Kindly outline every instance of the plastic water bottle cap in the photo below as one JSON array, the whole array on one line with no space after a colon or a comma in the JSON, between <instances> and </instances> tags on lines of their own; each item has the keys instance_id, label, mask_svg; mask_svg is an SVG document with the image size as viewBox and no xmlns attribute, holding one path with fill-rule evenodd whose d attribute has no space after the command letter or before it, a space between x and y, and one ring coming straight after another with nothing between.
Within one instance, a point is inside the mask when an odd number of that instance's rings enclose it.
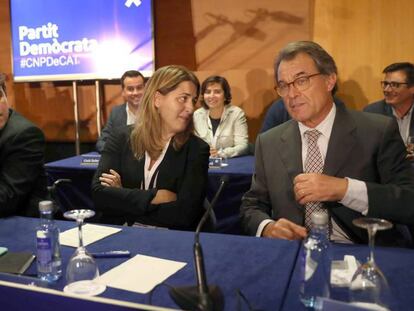
<instances>
[{"instance_id":1,"label":"plastic water bottle cap","mask_svg":"<svg viewBox=\"0 0 414 311\"><path fill-rule=\"evenodd\" d=\"M40 201L39 204L39 211L44 212L54 211L53 210L53 202L49 200L43 200L45 201Z\"/></svg>"},{"instance_id":2,"label":"plastic water bottle cap","mask_svg":"<svg viewBox=\"0 0 414 311\"><path fill-rule=\"evenodd\" d=\"M327 213L317 212L313 212L311 216L312 223L316 225L326 225L328 222L328 217Z\"/></svg>"}]
</instances>

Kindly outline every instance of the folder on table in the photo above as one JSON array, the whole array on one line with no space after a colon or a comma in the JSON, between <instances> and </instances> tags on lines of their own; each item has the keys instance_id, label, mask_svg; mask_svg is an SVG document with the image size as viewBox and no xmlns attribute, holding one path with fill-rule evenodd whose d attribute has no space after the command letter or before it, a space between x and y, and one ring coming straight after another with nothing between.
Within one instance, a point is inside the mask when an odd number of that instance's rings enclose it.
<instances>
[{"instance_id":1,"label":"folder on table","mask_svg":"<svg viewBox=\"0 0 414 311\"><path fill-rule=\"evenodd\" d=\"M19 274L23 274L27 269L33 261L35 257L31 252L8 252L0 257L0 272L6 273Z\"/></svg>"}]
</instances>

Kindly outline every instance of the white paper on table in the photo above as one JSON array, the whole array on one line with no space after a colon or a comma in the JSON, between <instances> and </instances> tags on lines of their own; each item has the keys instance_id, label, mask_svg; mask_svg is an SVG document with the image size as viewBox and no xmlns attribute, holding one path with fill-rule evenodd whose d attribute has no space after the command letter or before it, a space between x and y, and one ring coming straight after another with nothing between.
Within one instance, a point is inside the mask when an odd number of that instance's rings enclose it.
<instances>
[{"instance_id":1,"label":"white paper on table","mask_svg":"<svg viewBox=\"0 0 414 311\"><path fill-rule=\"evenodd\" d=\"M113 234L120 232L122 229L105 226L100 225L88 224L84 224L82 227L83 244L86 246ZM73 247L78 247L79 241L78 229L77 227L65 231L60 234L60 244Z\"/></svg>"},{"instance_id":2,"label":"white paper on table","mask_svg":"<svg viewBox=\"0 0 414 311\"><path fill-rule=\"evenodd\" d=\"M105 273L96 279L98 283L111 287L130 291L145 294L149 292L157 285L161 283L166 279L184 267L188 263L169 260L145 255L137 255L127 261Z\"/></svg>"},{"instance_id":3,"label":"white paper on table","mask_svg":"<svg viewBox=\"0 0 414 311\"><path fill-rule=\"evenodd\" d=\"M338 269L331 269L331 277L330 281L332 286L345 287L349 287L351 283L353 277L358 267L358 264L355 257L351 255L345 255L344 258L344 267L346 268Z\"/></svg>"}]
</instances>

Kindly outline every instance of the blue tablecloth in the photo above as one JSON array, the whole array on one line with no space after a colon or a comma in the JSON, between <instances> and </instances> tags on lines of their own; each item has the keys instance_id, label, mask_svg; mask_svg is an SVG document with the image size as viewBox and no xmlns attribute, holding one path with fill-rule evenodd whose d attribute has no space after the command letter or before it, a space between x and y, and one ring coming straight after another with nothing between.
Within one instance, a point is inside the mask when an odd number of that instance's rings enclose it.
<instances>
[{"instance_id":1,"label":"blue tablecloth","mask_svg":"<svg viewBox=\"0 0 414 311\"><path fill-rule=\"evenodd\" d=\"M410 249L380 247L376 247L374 253L376 262L385 276L389 284L392 297L391 306L391 310L414 310L414 270L413 266L414 260L414 251ZM301 279L300 265L301 263L300 257L301 249L296 260L295 268L289 286L282 310L288 311L293 310L297 311L306 310L299 300L299 287ZM343 260L345 255L353 255L361 263L366 262L369 255L369 250L367 246L359 245L332 244L332 252L333 260ZM331 290L331 298L340 301L349 301L348 290L347 288L332 287Z\"/></svg>"},{"instance_id":2,"label":"blue tablecloth","mask_svg":"<svg viewBox=\"0 0 414 311\"><path fill-rule=\"evenodd\" d=\"M242 195L249 189L254 168L254 156L245 156L241 157L228 159L228 167L209 169L209 176L207 193L207 197L210 201L219 187L221 175L229 175L229 182L223 192L215 208L215 212L217 217L217 232L225 233L240 234L241 230L239 224L239 210ZM48 175L49 185L58 179L67 178L72 180L72 184L66 184L61 186L58 190L58 197L64 209L85 208L93 209L93 203L91 199L91 184L92 178L97 166L92 164L81 164L100 156L96 153L92 152L84 155L71 157L46 164L46 170Z\"/></svg>"},{"instance_id":3,"label":"blue tablecloth","mask_svg":"<svg viewBox=\"0 0 414 311\"><path fill-rule=\"evenodd\" d=\"M299 246L298 242L283 241L241 236L201 233L201 241L205 257L206 272L208 283L219 285L223 292L225 299L225 310L237 310L237 303L236 290L241 290L255 310L280 310L294 266ZM131 227L122 227L122 231L90 245L86 248L91 251L104 251L118 249L128 249L132 255L141 254L173 260L182 261L188 263L185 267L166 280L168 284L177 286L188 285L195 285L195 279L192 250L194 239L194 233L160 229L151 229ZM38 219L18 217L0 219L0 246L6 246L11 251L35 251L35 228L38 223ZM146 303L149 296L110 288L109 288L100 296L134 302ZM160 306L177 307L168 295L166 287L157 288L153 296L153 303ZM8 301L9 305L18 305L19 300L27 298L25 292L12 291L13 297L2 295L0 290L0 306ZM97 259L101 274L125 261L125 258L111 259ZM62 246L63 267L67 265L70 255L74 252L74 248ZM56 221L61 231L74 227L76 223L66 221ZM65 277L52 287L61 290L65 284ZM32 264L27 273L36 273L35 264ZM30 310L44 310L38 305L31 305Z\"/></svg>"},{"instance_id":4,"label":"blue tablecloth","mask_svg":"<svg viewBox=\"0 0 414 311\"><path fill-rule=\"evenodd\" d=\"M225 297L225 310L237 310L236 289L241 290L255 310L305 310L299 300L300 268L300 242L229 235L201 233L201 239L204 252L208 283L219 285ZM104 251L118 249L129 249L133 255L140 254L186 262L187 266L166 280L167 284L179 286L195 284L192 248L194 237L193 233L161 229L154 229L122 227L122 231L86 247L91 251ZM388 280L393 298L391 304L391 310L412 310L414 305L414 271L413 267L414 251L407 249L376 247L375 252L376 261ZM35 227L38 223L38 219L19 217L0 219L0 246L6 246L11 251L35 251ZM365 261L369 251L367 246L357 245L343 245L333 244L332 248L334 260L340 260L346 254L354 255L361 262ZM12 307L24 304L28 297L26 292L14 290L0 291L0 306L11 306L7 310L22 310ZM116 289L108 288L101 296L130 302L147 303L148 296ZM164 285L155 290L152 302L156 305L175 308L176 306L169 296ZM125 261L125 257L116 259L97 259L101 274ZM30 304L31 310L63 310L59 299L54 299L55 306L48 300L42 304ZM332 289L332 298L347 301L347 290ZM62 246L63 266L66 267L70 255L74 252L74 248ZM57 221L59 228L64 230L75 227L75 222ZM18 281L19 277L0 275L0 280ZM65 284L64 276L59 282L51 287L61 290ZM34 262L26 273L37 273ZM100 310L92 308L86 310ZM240 310L248 310L244 307Z\"/></svg>"}]
</instances>

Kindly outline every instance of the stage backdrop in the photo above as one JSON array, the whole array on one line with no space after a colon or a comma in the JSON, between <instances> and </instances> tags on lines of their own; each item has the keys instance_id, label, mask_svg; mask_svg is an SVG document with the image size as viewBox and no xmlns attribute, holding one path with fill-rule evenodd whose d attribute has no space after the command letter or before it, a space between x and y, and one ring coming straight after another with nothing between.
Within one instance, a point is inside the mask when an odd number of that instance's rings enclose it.
<instances>
[{"instance_id":1,"label":"stage backdrop","mask_svg":"<svg viewBox=\"0 0 414 311\"><path fill-rule=\"evenodd\" d=\"M13 72L15 81L43 81L99 79L118 79L124 71L132 69L140 70L144 75L151 75L154 68L154 50L152 0L139 1L95 0L75 0L67 1L45 0L11 0L11 24L13 56Z\"/></svg>"},{"instance_id":2,"label":"stage backdrop","mask_svg":"<svg viewBox=\"0 0 414 311\"><path fill-rule=\"evenodd\" d=\"M265 1L241 0L237 1L193 0L154 0L155 40L156 67L173 63L183 64L196 71L201 80L211 74L222 74L228 78L232 86L235 104L244 107L248 116L250 132L252 142L269 103L275 97L272 66L275 54L282 45L290 40L303 39L315 40L328 50L336 60L340 76L339 95L351 107L361 109L367 104L382 97L379 82L382 78L381 70L390 63L400 61L414 61L414 44L410 31L414 26L414 2L410 0L371 0L357 1L353 0ZM73 141L74 137L71 85L65 82L15 83L11 80L11 42L9 0L0 0L0 71L6 72L9 101L12 106L40 126L45 132L49 141ZM79 88L81 128L81 141L92 141L96 140L95 95L93 83L83 82ZM117 81L103 85L104 121L113 107L121 102L121 90ZM294 23L298 18L304 18L300 23Z\"/></svg>"}]
</instances>

